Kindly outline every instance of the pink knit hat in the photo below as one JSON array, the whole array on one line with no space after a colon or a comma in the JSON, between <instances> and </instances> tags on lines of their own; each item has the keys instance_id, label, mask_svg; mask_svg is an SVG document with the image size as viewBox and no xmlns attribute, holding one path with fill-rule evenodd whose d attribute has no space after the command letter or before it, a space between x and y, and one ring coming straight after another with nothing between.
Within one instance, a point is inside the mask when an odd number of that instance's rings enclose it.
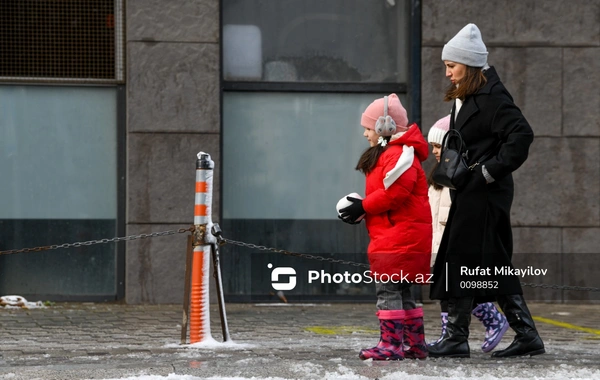
<instances>
[{"instance_id":1,"label":"pink knit hat","mask_svg":"<svg viewBox=\"0 0 600 380\"><path fill-rule=\"evenodd\" d=\"M435 143L441 145L443 141L444 135L448 132L450 124L450 115L448 115L443 118L439 119L430 129L428 133L428 143Z\"/></svg>"},{"instance_id":2,"label":"pink knit hat","mask_svg":"<svg viewBox=\"0 0 600 380\"><path fill-rule=\"evenodd\" d=\"M402 105L398 97L394 92L388 96L388 106L387 113L394 121L396 125L396 129L395 133L408 130L407 126L408 122L407 113L405 109ZM372 102L366 109L362 115L361 120L361 125L364 127L375 130L376 124L379 118L384 116L384 98L379 98Z\"/></svg>"}]
</instances>

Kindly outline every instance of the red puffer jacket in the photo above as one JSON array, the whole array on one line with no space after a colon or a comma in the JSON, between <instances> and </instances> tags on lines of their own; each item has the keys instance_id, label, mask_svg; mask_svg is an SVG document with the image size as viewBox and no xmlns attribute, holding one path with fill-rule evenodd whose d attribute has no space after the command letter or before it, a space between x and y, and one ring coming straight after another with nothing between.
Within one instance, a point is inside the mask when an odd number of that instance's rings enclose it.
<instances>
[{"instance_id":1,"label":"red puffer jacket","mask_svg":"<svg viewBox=\"0 0 600 380\"><path fill-rule=\"evenodd\" d=\"M430 261L432 238L432 219L428 196L428 188L426 176L420 163L427 158L429 152L428 145L416 124L412 124L407 132L396 139L392 138L379 158L377 165L366 177L366 189L363 204L366 214L365 218L370 240L368 248L368 256L371 268L371 276L378 280L381 274L396 275L392 278L400 281L400 276L410 281L423 281L430 272ZM383 178L395 167L404 151L407 151L404 160L411 157L411 149L406 147L414 147L414 159L406 164L406 169L386 190ZM386 281L385 275L381 280Z\"/></svg>"}]
</instances>

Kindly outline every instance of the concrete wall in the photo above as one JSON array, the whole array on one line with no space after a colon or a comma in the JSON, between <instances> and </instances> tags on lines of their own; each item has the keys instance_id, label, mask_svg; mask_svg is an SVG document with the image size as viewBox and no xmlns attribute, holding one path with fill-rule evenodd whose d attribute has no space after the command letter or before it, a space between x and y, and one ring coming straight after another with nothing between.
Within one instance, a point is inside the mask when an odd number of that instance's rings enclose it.
<instances>
[{"instance_id":1,"label":"concrete wall","mask_svg":"<svg viewBox=\"0 0 600 380\"><path fill-rule=\"evenodd\" d=\"M600 257L600 73L600 1L577 0L566 2L561 0L449 1L426 0L422 2L422 120L425 133L436 120L451 112L451 104L443 102L443 94L447 85L441 56L442 46L469 22L478 24L489 51L489 64L495 66L499 75L532 126L536 137L526 163L514 174L516 186L512 214L515 248L515 265L531 265L550 269L546 277L527 278L523 281L600 287L596 273ZM526 288L529 298L545 300L600 300L600 293L532 289Z\"/></svg>"},{"instance_id":2,"label":"concrete wall","mask_svg":"<svg viewBox=\"0 0 600 380\"><path fill-rule=\"evenodd\" d=\"M127 235L187 228L193 224L193 214L196 153L202 151L210 153L218 166L220 151L219 141L220 121L219 58L219 0L127 0L126 4L127 100ZM183 299L183 283L185 264L186 233L169 236L127 242L126 257L126 303L181 303ZM214 214L218 215L219 176L217 171L215 178Z\"/></svg>"}]
</instances>

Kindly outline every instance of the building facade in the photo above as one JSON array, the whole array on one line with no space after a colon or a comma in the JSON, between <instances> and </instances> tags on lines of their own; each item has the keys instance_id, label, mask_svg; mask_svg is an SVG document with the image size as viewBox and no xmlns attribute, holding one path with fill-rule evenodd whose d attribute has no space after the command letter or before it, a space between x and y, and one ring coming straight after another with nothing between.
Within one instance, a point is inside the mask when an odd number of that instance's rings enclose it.
<instances>
[{"instance_id":1,"label":"building facade","mask_svg":"<svg viewBox=\"0 0 600 380\"><path fill-rule=\"evenodd\" d=\"M364 228L339 223L333 206L342 195L363 189L363 177L353 169L365 143L359 123L360 113L373 99L392 92L399 94L411 120L418 123L425 135L434 122L448 113L452 105L441 100L447 83L441 58L442 45L470 21L479 25L493 65L529 121L536 136L526 163L514 174L516 186L512 214L516 266L548 269L547 275L523 279L531 283L600 287L596 274L600 242L600 80L596 65L600 60L600 0L462 2L399 0L264 1L252 0L111 1L113 19L123 32L121 49L116 36L113 52L124 54L122 61L114 60L111 83L78 80L58 83L35 76L24 81L20 72L0 77L4 120L4 167L13 177L2 197L6 212L0 218L4 231L0 249L63 243L188 228L193 222L195 159L199 151L209 152L216 163L213 214L227 238L292 251L364 263L367 238ZM180 234L117 243L43 252L0 256L0 293L14 293L58 299L107 300L122 299L129 303L181 303L183 295L186 238ZM226 300L243 302L275 300L268 264L295 267L299 285L285 295L290 300L372 300L372 284L308 284L306 271L359 272L353 267L308 260L260 250L227 245L221 248ZM599 293L526 287L530 300L592 302L600 300ZM18 149L31 136L38 136L46 154L27 160L38 144ZM22 133L30 107L39 108L34 129ZM55 131L40 121L54 119ZM54 167L53 171L38 170L40 164Z\"/></svg>"}]
</instances>

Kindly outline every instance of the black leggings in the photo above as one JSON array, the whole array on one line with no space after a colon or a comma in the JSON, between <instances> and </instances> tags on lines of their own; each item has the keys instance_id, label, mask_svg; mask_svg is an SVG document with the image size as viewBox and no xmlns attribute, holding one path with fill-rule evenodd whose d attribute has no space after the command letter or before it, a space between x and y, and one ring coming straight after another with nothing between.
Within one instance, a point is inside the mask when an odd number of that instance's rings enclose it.
<instances>
[{"instance_id":1,"label":"black leggings","mask_svg":"<svg viewBox=\"0 0 600 380\"><path fill-rule=\"evenodd\" d=\"M443 312L447 313L448 311L448 300L446 299L440 301L441 312Z\"/></svg>"}]
</instances>

